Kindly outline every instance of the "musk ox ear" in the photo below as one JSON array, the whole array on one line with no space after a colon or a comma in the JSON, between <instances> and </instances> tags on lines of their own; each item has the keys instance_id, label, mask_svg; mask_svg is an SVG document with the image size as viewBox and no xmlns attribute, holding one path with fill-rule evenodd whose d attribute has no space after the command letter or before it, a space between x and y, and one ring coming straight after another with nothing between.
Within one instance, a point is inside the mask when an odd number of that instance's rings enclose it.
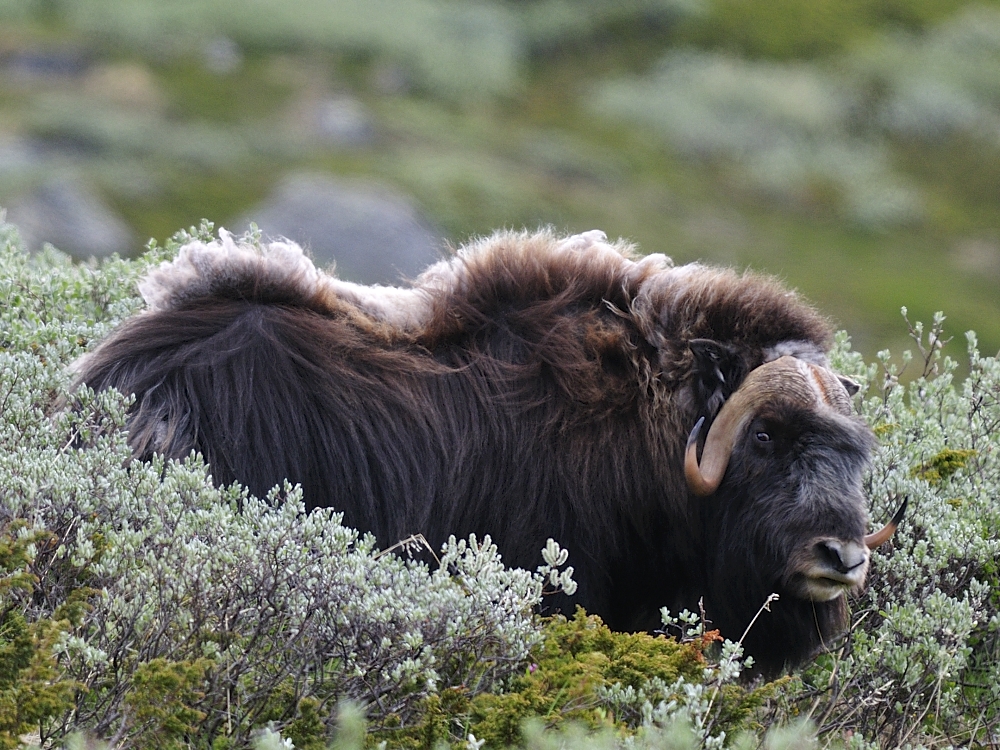
<instances>
[{"instance_id":1,"label":"musk ox ear","mask_svg":"<svg viewBox=\"0 0 1000 750\"><path fill-rule=\"evenodd\" d=\"M838 376L838 378L843 385L845 389L850 396L854 396L860 389L860 384L844 376Z\"/></svg>"},{"instance_id":2,"label":"musk ox ear","mask_svg":"<svg viewBox=\"0 0 1000 750\"><path fill-rule=\"evenodd\" d=\"M738 387L746 375L745 366L736 347L710 339L691 339L688 344L693 356L694 389L696 404L702 414L714 416L723 403Z\"/></svg>"}]
</instances>

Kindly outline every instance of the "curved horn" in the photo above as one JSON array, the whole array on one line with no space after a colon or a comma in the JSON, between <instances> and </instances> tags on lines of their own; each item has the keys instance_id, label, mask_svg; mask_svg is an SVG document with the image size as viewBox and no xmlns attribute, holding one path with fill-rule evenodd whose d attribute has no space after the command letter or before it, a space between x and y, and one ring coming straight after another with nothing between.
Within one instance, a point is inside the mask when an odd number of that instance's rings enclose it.
<instances>
[{"instance_id":1,"label":"curved horn","mask_svg":"<svg viewBox=\"0 0 1000 750\"><path fill-rule=\"evenodd\" d=\"M799 399L812 404L816 399L816 385L807 375L808 364L789 356L785 356L752 370L737 391L726 401L712 425L706 439L700 464L697 459L697 441L704 417L695 425L688 439L685 457L685 475L689 488L695 495L706 496L714 493L721 483L736 441L761 405L776 397Z\"/></svg>"},{"instance_id":2,"label":"curved horn","mask_svg":"<svg viewBox=\"0 0 1000 750\"><path fill-rule=\"evenodd\" d=\"M713 485L703 474L697 458L697 443L700 430L705 421L705 417L701 416L689 435L686 446L684 467L687 484L693 493L700 496L706 496L712 493L716 488L718 484Z\"/></svg>"},{"instance_id":3,"label":"curved horn","mask_svg":"<svg viewBox=\"0 0 1000 750\"><path fill-rule=\"evenodd\" d=\"M685 474L689 488L697 496L707 496L713 493L721 483L737 438L753 414L753 403L748 399L738 399L735 393L724 405L709 431L702 454L701 463L697 458L697 447L698 435L705 418L701 417L689 436L685 458Z\"/></svg>"},{"instance_id":4,"label":"curved horn","mask_svg":"<svg viewBox=\"0 0 1000 750\"><path fill-rule=\"evenodd\" d=\"M908 503L908 498L906 498L889 523L888 523L880 530L864 537L864 544L870 549L874 549L880 546L890 539L903 519Z\"/></svg>"}]
</instances>

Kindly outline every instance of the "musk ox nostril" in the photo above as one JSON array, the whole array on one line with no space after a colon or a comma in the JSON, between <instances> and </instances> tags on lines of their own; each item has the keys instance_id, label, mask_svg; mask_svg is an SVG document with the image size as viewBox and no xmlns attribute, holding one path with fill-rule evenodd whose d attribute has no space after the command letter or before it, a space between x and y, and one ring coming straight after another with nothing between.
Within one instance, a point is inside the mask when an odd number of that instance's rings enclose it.
<instances>
[{"instance_id":1,"label":"musk ox nostril","mask_svg":"<svg viewBox=\"0 0 1000 750\"><path fill-rule=\"evenodd\" d=\"M846 574L864 564L867 559L867 554L862 546L854 544L847 544L834 540L827 540L816 543L816 549L819 559L839 573Z\"/></svg>"}]
</instances>

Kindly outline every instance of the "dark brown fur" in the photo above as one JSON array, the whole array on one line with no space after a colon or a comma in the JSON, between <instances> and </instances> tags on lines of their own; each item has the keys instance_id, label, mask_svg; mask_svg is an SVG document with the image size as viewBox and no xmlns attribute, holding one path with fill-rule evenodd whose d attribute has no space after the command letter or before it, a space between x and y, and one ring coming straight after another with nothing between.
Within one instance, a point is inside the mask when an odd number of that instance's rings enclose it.
<instances>
[{"instance_id":1,"label":"dark brown fur","mask_svg":"<svg viewBox=\"0 0 1000 750\"><path fill-rule=\"evenodd\" d=\"M501 235L459 262L462 283L427 285L426 313L420 325L406 330L323 291L309 294L260 272L218 283L207 293L178 297L169 307L140 315L126 323L84 361L80 379L96 389L111 387L137 395L129 427L136 456L204 454L219 485L237 480L259 495L287 478L302 485L307 506L341 509L346 524L374 532L383 546L419 532L437 546L449 535L490 534L509 564L533 569L549 536L569 548L580 590L574 600L619 629L654 629L660 606L695 608L704 595L708 616L735 640L769 593L780 590L788 550L783 537L821 527L865 527L864 509L827 500L826 516L787 515L802 486L823 485L833 498L843 485L857 486L870 442L865 432L831 435L822 420L809 426L815 464L767 458L763 474L754 468L761 460L738 452L724 484L712 499L690 496L681 469L685 438L699 415L712 417L746 372L763 363L773 348L791 342L815 356L830 343L827 322L769 278L701 268L686 273L642 268L624 258L553 252L550 236ZM802 660L843 627L844 599L818 604L788 596L761 620L748 644L767 672ZM689 341L710 338L733 350L721 387L699 369ZM809 415L785 415L789 423L809 425Z\"/></svg>"}]
</instances>

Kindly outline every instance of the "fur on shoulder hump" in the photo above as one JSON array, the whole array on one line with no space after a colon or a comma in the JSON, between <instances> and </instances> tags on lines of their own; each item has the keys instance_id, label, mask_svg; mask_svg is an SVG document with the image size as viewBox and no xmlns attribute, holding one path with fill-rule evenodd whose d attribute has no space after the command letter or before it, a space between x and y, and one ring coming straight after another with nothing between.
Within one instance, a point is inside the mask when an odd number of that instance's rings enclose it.
<instances>
[{"instance_id":1,"label":"fur on shoulder hump","mask_svg":"<svg viewBox=\"0 0 1000 750\"><path fill-rule=\"evenodd\" d=\"M487 237L478 239L459 249L454 258L430 266L417 280L417 285L445 292L469 292L469 286L485 277L509 277L513 281L528 281L533 277L551 278L555 273L580 274L585 271L593 275L603 269L620 278L624 282L644 276L650 269L671 267L673 262L662 255L656 254L638 258L633 245L623 240L610 242L603 231L593 230L569 236L557 236L550 228L537 231L499 231Z\"/></svg>"}]
</instances>

